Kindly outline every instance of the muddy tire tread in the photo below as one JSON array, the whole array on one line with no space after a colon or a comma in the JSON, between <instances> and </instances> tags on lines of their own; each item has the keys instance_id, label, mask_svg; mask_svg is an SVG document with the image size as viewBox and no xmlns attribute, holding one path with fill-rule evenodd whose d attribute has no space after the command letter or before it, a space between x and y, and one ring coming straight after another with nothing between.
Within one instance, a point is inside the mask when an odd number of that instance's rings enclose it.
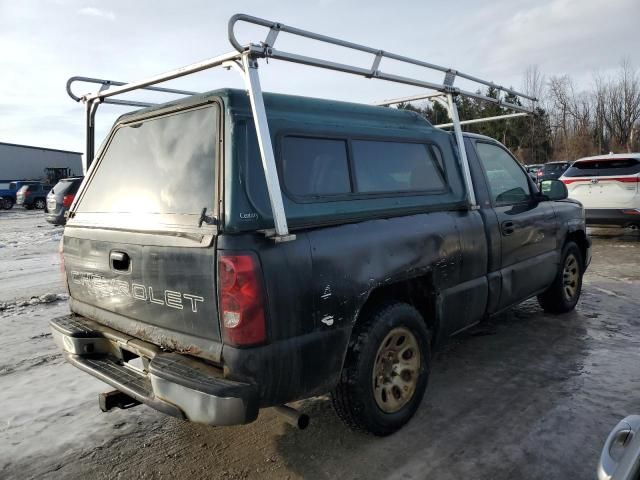
<instances>
[{"instance_id":1,"label":"muddy tire tread","mask_svg":"<svg viewBox=\"0 0 640 480\"><path fill-rule=\"evenodd\" d=\"M384 436L394 432L398 428L386 429L374 424L366 418L366 408L361 396L368 394L362 390L367 386L360 385L358 379L361 373L358 367L359 356L365 345L370 342L371 332L373 326L398 310L405 314L417 316L424 327L424 321L418 311L409 304L401 302L385 303L377 308L375 312L362 319L357 323L348 345L348 351L338 384L331 393L332 404L337 415L350 429L363 433ZM421 352L427 367L429 364L429 350ZM421 400L424 391L417 393ZM428 331L424 328L428 339Z\"/></svg>"},{"instance_id":2,"label":"muddy tire tread","mask_svg":"<svg viewBox=\"0 0 640 480\"><path fill-rule=\"evenodd\" d=\"M551 286L544 292L537 297L539 304L545 312L557 314L566 313L574 309L580 297L582 282L582 278L584 271L584 259L577 244L572 241L567 241L563 248L562 258L558 273ZM580 289L576 301L567 303L562 293L563 283L563 271L565 259L571 250L574 254L578 261L580 270Z\"/></svg>"}]
</instances>

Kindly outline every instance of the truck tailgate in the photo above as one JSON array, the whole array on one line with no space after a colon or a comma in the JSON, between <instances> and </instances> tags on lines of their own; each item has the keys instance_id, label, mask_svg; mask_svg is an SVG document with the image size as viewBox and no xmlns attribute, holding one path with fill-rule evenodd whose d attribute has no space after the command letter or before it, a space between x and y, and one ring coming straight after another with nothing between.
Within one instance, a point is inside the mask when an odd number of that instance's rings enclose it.
<instances>
[{"instance_id":1,"label":"truck tailgate","mask_svg":"<svg viewBox=\"0 0 640 480\"><path fill-rule=\"evenodd\" d=\"M116 124L91 168L72 205L64 235L63 255L73 311L136 338L174 350L179 350L219 360L221 346L216 301L215 240L217 233L215 214L217 203L219 147L219 108L215 102L183 109L154 112L152 116L143 113Z\"/></svg>"},{"instance_id":2,"label":"truck tailgate","mask_svg":"<svg viewBox=\"0 0 640 480\"><path fill-rule=\"evenodd\" d=\"M125 232L103 232L99 236L94 229L90 235L82 235L82 229L67 228L64 238L64 262L73 310L134 337L172 349L187 351L194 355L219 360L220 336L216 300L215 273L215 240L207 247L164 245L148 245L123 242Z\"/></svg>"}]
</instances>

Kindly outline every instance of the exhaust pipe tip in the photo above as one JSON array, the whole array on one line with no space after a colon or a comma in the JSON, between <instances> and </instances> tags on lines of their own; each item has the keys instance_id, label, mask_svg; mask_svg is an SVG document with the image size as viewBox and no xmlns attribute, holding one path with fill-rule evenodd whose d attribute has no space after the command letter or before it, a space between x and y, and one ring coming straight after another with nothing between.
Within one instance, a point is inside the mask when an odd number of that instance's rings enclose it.
<instances>
[{"instance_id":1,"label":"exhaust pipe tip","mask_svg":"<svg viewBox=\"0 0 640 480\"><path fill-rule=\"evenodd\" d=\"M300 430L304 430L309 426L310 422L310 417L306 414L286 405L273 407L276 413L280 415L285 421L296 428Z\"/></svg>"}]
</instances>

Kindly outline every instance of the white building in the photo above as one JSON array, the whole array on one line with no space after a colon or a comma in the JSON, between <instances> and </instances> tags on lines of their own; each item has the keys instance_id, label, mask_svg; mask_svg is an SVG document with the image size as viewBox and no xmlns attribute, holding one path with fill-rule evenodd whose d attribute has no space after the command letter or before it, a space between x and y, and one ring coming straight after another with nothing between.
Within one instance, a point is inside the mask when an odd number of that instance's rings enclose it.
<instances>
[{"instance_id":1,"label":"white building","mask_svg":"<svg viewBox=\"0 0 640 480\"><path fill-rule=\"evenodd\" d=\"M45 168L70 168L70 176L82 176L82 154L77 152L0 142L0 183L6 183L15 180L42 180L46 179Z\"/></svg>"}]
</instances>

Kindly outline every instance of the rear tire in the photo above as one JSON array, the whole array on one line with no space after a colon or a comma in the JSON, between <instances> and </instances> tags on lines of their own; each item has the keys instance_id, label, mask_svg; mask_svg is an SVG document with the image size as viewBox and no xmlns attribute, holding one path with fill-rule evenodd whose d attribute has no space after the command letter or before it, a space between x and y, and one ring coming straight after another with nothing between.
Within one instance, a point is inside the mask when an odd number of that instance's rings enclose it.
<instances>
[{"instance_id":1,"label":"rear tire","mask_svg":"<svg viewBox=\"0 0 640 480\"><path fill-rule=\"evenodd\" d=\"M580 297L584 270L584 260L581 251L575 242L570 241L565 244L562 254L562 259L558 273L553 283L545 292L538 296L538 301L540 305L546 312L553 313L565 313L574 309Z\"/></svg>"},{"instance_id":2,"label":"rear tire","mask_svg":"<svg viewBox=\"0 0 640 480\"><path fill-rule=\"evenodd\" d=\"M34 203L34 205L35 209L42 210L44 210L46 203L44 199L36 199Z\"/></svg>"},{"instance_id":3,"label":"rear tire","mask_svg":"<svg viewBox=\"0 0 640 480\"><path fill-rule=\"evenodd\" d=\"M398 430L412 418L421 403L428 381L430 361L429 335L423 318L415 308L405 303L394 303L382 306L360 320L353 331L339 382L331 394L334 409L343 422L353 429L379 436L386 436Z\"/></svg>"},{"instance_id":4,"label":"rear tire","mask_svg":"<svg viewBox=\"0 0 640 480\"><path fill-rule=\"evenodd\" d=\"M14 201L10 198L4 198L2 204L2 208L9 210L14 206Z\"/></svg>"}]
</instances>

